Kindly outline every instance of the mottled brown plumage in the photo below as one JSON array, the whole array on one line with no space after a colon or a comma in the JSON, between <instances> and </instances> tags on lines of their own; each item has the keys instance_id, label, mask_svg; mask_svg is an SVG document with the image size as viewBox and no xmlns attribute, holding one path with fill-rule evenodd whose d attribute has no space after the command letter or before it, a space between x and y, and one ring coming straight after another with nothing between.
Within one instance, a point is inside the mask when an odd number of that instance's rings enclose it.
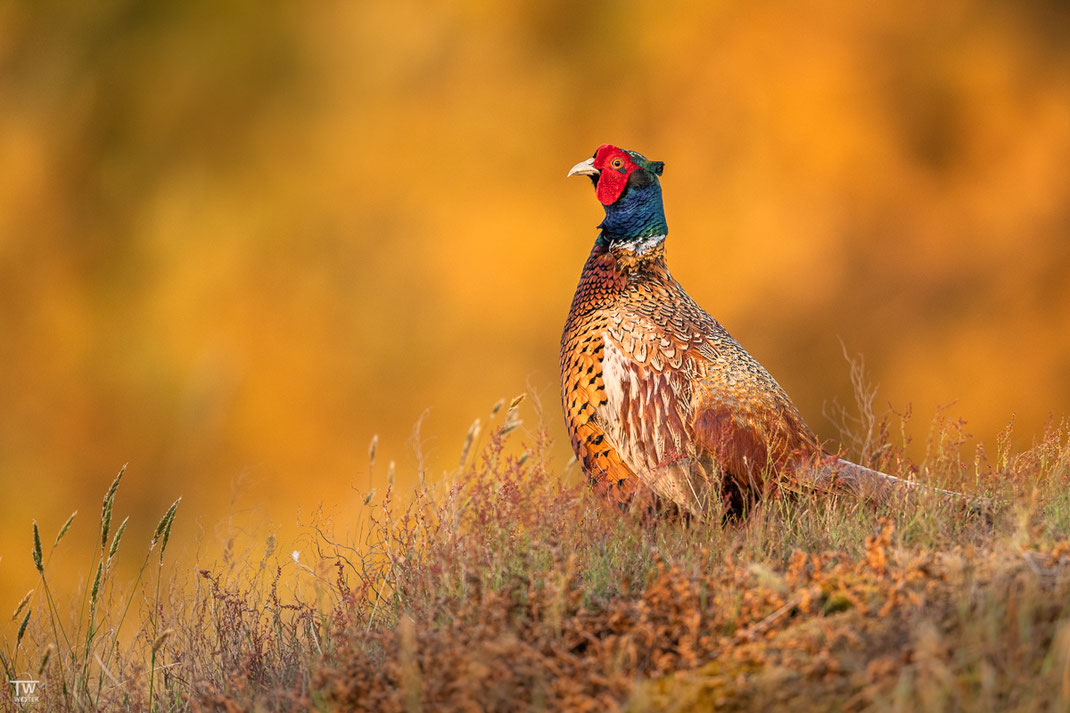
<instances>
[{"instance_id":1,"label":"mottled brown plumage","mask_svg":"<svg viewBox=\"0 0 1070 713\"><path fill-rule=\"evenodd\" d=\"M868 495L883 495L897 479L840 460L825 451L781 386L718 322L692 300L667 269L664 244L665 224L658 178L662 164L611 146L605 146L570 172L591 176L607 214L602 230L584 266L562 336L560 361L563 405L573 448L596 491L613 503L626 504L645 494L694 514L703 514L714 497L736 511L791 479L813 485L840 483Z\"/></svg>"}]
</instances>

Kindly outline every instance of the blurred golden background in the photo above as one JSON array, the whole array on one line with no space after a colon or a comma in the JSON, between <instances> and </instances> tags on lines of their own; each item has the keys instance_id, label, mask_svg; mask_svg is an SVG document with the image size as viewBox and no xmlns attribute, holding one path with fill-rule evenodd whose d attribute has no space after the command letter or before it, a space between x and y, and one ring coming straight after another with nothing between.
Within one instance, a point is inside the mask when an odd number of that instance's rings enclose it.
<instances>
[{"instance_id":1,"label":"blurred golden background","mask_svg":"<svg viewBox=\"0 0 1070 713\"><path fill-rule=\"evenodd\" d=\"M411 483L416 469L408 440L419 417L432 476L454 466L466 429L499 398L529 390L542 398L562 468L569 456L557 400L557 352L561 326L601 213L589 184L564 174L606 141L664 160L670 264L678 280L780 380L821 437L836 437L822 404L852 401L842 348L864 355L881 407L914 405L913 435L922 440L936 406L951 403L976 437L990 441L1015 413L1019 443L1026 445L1050 416L1070 412L1070 11L1063 2L971 0L856 3L491 2L383 0L320 4L106 0L87 4L17 2L0 5L0 536L0 612L35 582L29 553L31 519L40 520L47 541L75 507L84 541L91 542L102 494L122 462L131 462L116 514L134 513L127 539L143 543L174 496L183 495L175 539L205 561L224 521L289 534L299 514L325 502L344 525L368 488L367 442L380 433L380 461L397 460L399 483ZM385 468L371 482L382 491Z\"/></svg>"}]
</instances>

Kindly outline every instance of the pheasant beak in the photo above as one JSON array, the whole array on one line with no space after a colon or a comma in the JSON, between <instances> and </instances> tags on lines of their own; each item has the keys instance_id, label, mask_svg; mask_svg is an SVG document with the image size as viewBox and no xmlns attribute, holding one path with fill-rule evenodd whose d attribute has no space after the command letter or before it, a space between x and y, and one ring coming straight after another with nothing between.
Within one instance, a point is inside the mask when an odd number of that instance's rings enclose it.
<instances>
[{"instance_id":1,"label":"pheasant beak","mask_svg":"<svg viewBox=\"0 0 1070 713\"><path fill-rule=\"evenodd\" d=\"M576 175L587 175L596 178L600 175L600 171L594 167L594 159L593 157L573 166L568 173L568 177Z\"/></svg>"}]
</instances>

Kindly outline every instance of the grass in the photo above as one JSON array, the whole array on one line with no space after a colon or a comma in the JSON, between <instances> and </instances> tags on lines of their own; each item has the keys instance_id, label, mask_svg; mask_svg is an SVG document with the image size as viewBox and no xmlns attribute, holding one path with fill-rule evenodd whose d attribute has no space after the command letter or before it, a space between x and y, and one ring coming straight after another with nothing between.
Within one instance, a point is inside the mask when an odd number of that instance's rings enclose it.
<instances>
[{"instance_id":1,"label":"grass","mask_svg":"<svg viewBox=\"0 0 1070 713\"><path fill-rule=\"evenodd\" d=\"M1032 711L1070 709L1070 440L1066 424L1053 425L1030 449L1015 451L1009 428L988 455L964 458L964 424L941 415L934 423L921 462L905 456L905 414L874 419L871 400L862 399L844 437L873 466L945 487L986 494L999 503L989 516L971 514L958 502L924 494L877 508L850 498L810 492L768 500L740 524L643 518L610 510L553 469L546 434L521 428L519 399L496 406L487 424L472 425L456 472L401 499L391 486L364 499L368 525L354 542L336 542L327 528L313 526L317 552L286 557L269 537L262 552L232 555L191 582L164 575L164 556L178 501L161 517L135 583L121 587L112 578L112 562L136 547L121 540L126 521L113 528L112 513L122 472L103 499L97 555L87 565L88 591L60 598L48 586L48 554L66 537L69 520L46 553L37 523L32 528L32 556L41 580L15 609L16 639L4 643L0 658L8 677L40 678L39 701L23 706L28 710L256 711L538 711L842 710L847 711L979 710Z\"/></svg>"},{"instance_id":2,"label":"grass","mask_svg":"<svg viewBox=\"0 0 1070 713\"><path fill-rule=\"evenodd\" d=\"M48 710L96 709L111 698L112 683L118 683L115 672L126 670L130 663L121 656L120 637L144 574L154 569L156 576L152 590L155 605L143 627L154 636L148 676L148 698L153 699L156 668L156 654L170 633L160 631L158 612L164 557L181 497L174 502L157 524L134 583L125 596L117 587L112 576L112 566L119 552L128 517L112 530L115 498L125 471L125 465L115 477L103 498L100 517L99 548L90 567L92 585L82 592L77 606L68 611L61 608L49 584L46 565L74 522L77 512L72 513L59 529L46 558L38 523L33 521L31 555L39 577L39 586L29 591L16 606L12 619L20 620L14 645L0 650L0 662L9 681L26 677L27 665L32 667L33 678L48 676L48 695L37 695L48 700ZM34 641L33 654L24 651L23 640L29 632ZM36 604L40 610L34 630L30 627ZM153 568L152 555L158 546L158 557Z\"/></svg>"}]
</instances>

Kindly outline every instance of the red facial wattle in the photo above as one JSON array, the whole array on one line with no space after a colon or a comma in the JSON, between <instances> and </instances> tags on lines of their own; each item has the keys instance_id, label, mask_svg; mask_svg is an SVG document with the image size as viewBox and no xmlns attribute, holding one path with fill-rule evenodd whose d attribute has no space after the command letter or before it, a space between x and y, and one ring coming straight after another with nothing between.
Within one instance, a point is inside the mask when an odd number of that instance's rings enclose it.
<instances>
[{"instance_id":1,"label":"red facial wattle","mask_svg":"<svg viewBox=\"0 0 1070 713\"><path fill-rule=\"evenodd\" d=\"M602 145L595 154L594 165L600 172L596 190L597 199L604 205L611 205L619 199L627 184L628 178L639 167L625 151L611 145Z\"/></svg>"}]
</instances>

